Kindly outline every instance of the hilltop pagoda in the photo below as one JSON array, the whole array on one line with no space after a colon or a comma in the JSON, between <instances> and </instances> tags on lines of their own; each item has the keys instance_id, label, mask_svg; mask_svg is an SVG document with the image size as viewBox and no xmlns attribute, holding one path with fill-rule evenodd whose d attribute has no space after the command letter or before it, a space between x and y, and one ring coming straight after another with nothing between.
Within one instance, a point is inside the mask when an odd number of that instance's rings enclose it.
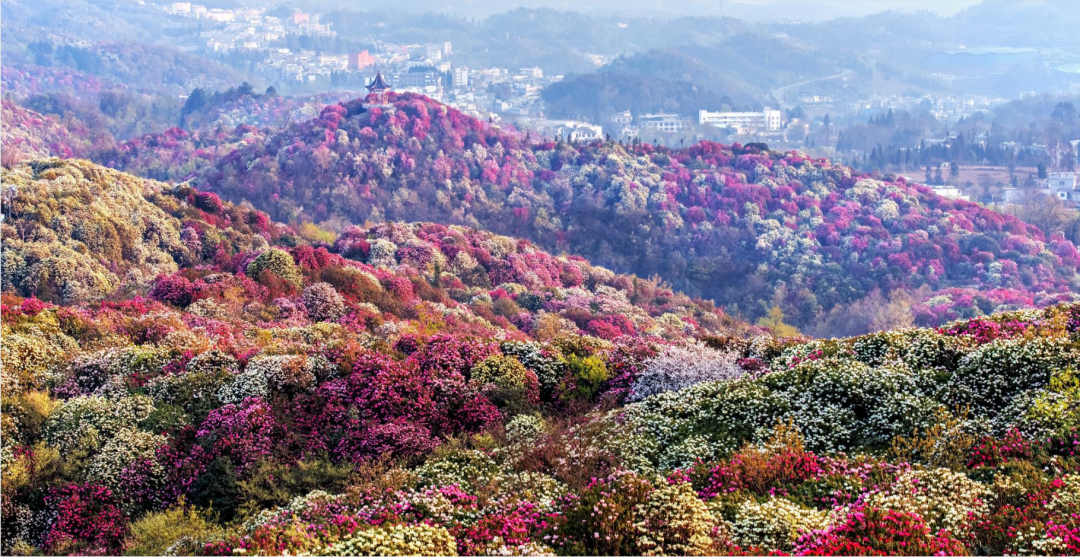
<instances>
[{"instance_id":1,"label":"hilltop pagoda","mask_svg":"<svg viewBox=\"0 0 1080 557\"><path fill-rule=\"evenodd\" d=\"M366 86L370 95L374 95L373 104L379 105L384 104L388 104L387 94L391 87L383 78L379 70L372 82Z\"/></svg>"}]
</instances>

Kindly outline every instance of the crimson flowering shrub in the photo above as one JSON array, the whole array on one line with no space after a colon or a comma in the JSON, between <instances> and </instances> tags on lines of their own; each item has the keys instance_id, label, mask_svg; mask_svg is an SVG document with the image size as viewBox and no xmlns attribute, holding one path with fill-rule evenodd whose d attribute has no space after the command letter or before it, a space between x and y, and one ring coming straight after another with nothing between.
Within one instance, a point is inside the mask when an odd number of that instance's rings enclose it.
<instances>
[{"instance_id":1,"label":"crimson flowering shrub","mask_svg":"<svg viewBox=\"0 0 1080 557\"><path fill-rule=\"evenodd\" d=\"M695 469L691 477L700 495L706 499L728 493L746 491L759 495L784 495L804 482L818 478L826 472L816 455L803 451L801 447L781 447L773 450L763 451L749 444L728 460L711 466L702 465Z\"/></svg>"},{"instance_id":2,"label":"crimson flowering shrub","mask_svg":"<svg viewBox=\"0 0 1080 557\"><path fill-rule=\"evenodd\" d=\"M194 298L195 289L191 282L187 277L177 274L159 276L150 292L150 296L154 299L175 305L182 308L190 305Z\"/></svg>"},{"instance_id":3,"label":"crimson flowering shrub","mask_svg":"<svg viewBox=\"0 0 1080 557\"><path fill-rule=\"evenodd\" d=\"M970 457L967 463L968 468L995 467L1014 460L1032 460L1037 450L1042 449L1037 444L1025 438L1021 432L1014 428L1009 431L1002 440L991 437L984 438L972 448Z\"/></svg>"},{"instance_id":4,"label":"crimson flowering shrub","mask_svg":"<svg viewBox=\"0 0 1080 557\"><path fill-rule=\"evenodd\" d=\"M53 490L44 502L56 513L45 537L44 545L51 553L118 554L123 548L123 543L127 530L127 521L116 504L112 492L106 487L90 484L71 484Z\"/></svg>"},{"instance_id":5,"label":"crimson flowering shrub","mask_svg":"<svg viewBox=\"0 0 1080 557\"><path fill-rule=\"evenodd\" d=\"M808 534L798 539L795 550L799 555L953 555L966 553L963 544L945 531L932 533L920 517L912 513L907 512L874 508L856 507L849 512L842 522L823 531Z\"/></svg>"}]
</instances>

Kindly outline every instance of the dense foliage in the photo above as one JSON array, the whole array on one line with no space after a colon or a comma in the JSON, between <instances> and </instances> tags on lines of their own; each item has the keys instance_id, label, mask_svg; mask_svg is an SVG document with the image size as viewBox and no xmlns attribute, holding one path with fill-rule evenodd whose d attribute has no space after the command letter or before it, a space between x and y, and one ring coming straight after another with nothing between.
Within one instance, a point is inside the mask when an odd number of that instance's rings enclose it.
<instances>
[{"instance_id":1,"label":"dense foliage","mask_svg":"<svg viewBox=\"0 0 1080 557\"><path fill-rule=\"evenodd\" d=\"M609 272L572 257L552 257L526 242L457 226L387 223L330 234L310 225L292 229L205 192L143 180L84 162L51 159L5 169L4 284L2 303L2 541L5 554L610 554L1074 554L1080 552L1079 411L1080 305L1070 304L836 340L777 339L652 282Z\"/></svg>"},{"instance_id":2,"label":"dense foliage","mask_svg":"<svg viewBox=\"0 0 1080 557\"><path fill-rule=\"evenodd\" d=\"M705 142L680 150L599 142L586 145L530 142L526 136L496 129L416 94L396 95L393 108L363 107L358 101L325 108L320 116L244 146L202 173L198 183L233 199L249 199L277 218L360 222L401 219L459 223L535 239L544 246L579 253L599 263L644 276L658 274L679 289L716 300L753 318L775 305L798 326L830 321L877 292L906 291L916 296L908 310L921 325L1075 298L1079 257L1076 246L1059 236L1048 238L1035 227L969 203L944 199L917 185L870 176L793 153L770 152L757 145L722 145ZM833 326L818 333L842 332Z\"/></svg>"}]
</instances>

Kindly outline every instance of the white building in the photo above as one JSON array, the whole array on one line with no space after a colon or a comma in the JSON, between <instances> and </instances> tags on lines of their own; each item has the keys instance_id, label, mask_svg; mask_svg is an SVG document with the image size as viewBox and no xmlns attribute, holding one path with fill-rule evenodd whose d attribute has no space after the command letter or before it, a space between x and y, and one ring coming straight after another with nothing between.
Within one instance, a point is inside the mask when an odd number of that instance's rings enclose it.
<instances>
[{"instance_id":1,"label":"white building","mask_svg":"<svg viewBox=\"0 0 1080 557\"><path fill-rule=\"evenodd\" d=\"M1029 192L1033 191L1057 198L1069 205L1080 206L1080 190L1077 186L1077 177L1075 172L1051 172L1046 179L1041 181L1040 187L1028 189L1024 188L1003 188L1003 198L1006 203L1023 204Z\"/></svg>"},{"instance_id":2,"label":"white building","mask_svg":"<svg viewBox=\"0 0 1080 557\"><path fill-rule=\"evenodd\" d=\"M633 116L629 110L624 110L624 111L614 114L609 118L612 123L623 125L629 125L633 120Z\"/></svg>"},{"instance_id":3,"label":"white building","mask_svg":"<svg viewBox=\"0 0 1080 557\"><path fill-rule=\"evenodd\" d=\"M1075 190L1077 185L1076 173L1072 172L1050 172L1046 181L1047 188L1056 192Z\"/></svg>"},{"instance_id":4,"label":"white building","mask_svg":"<svg viewBox=\"0 0 1080 557\"><path fill-rule=\"evenodd\" d=\"M568 120L564 121L548 121L557 125L555 132L560 137L565 137L572 142L593 141L603 138L603 131L601 126L581 121Z\"/></svg>"},{"instance_id":5,"label":"white building","mask_svg":"<svg viewBox=\"0 0 1080 557\"><path fill-rule=\"evenodd\" d=\"M782 124L782 116L780 111L766 107L762 112L715 112L704 110L699 110L699 124L725 128L733 128L738 133L756 133L764 131L771 132L780 131Z\"/></svg>"},{"instance_id":6,"label":"white building","mask_svg":"<svg viewBox=\"0 0 1080 557\"><path fill-rule=\"evenodd\" d=\"M685 128L685 123L681 117L677 114L663 113L646 114L639 117L639 123L641 128L649 129L663 132L672 133L680 131Z\"/></svg>"},{"instance_id":7,"label":"white building","mask_svg":"<svg viewBox=\"0 0 1080 557\"><path fill-rule=\"evenodd\" d=\"M469 85L469 69L466 67L455 67L452 72L452 87L460 89L467 88Z\"/></svg>"},{"instance_id":8,"label":"white building","mask_svg":"<svg viewBox=\"0 0 1080 557\"><path fill-rule=\"evenodd\" d=\"M948 199L970 201L969 196L963 193L961 189L954 186L945 185L941 186L930 186L930 188L935 194Z\"/></svg>"},{"instance_id":9,"label":"white building","mask_svg":"<svg viewBox=\"0 0 1080 557\"><path fill-rule=\"evenodd\" d=\"M536 79L539 79L543 77L543 70L538 67L533 67L531 68L520 68L518 74L519 75Z\"/></svg>"},{"instance_id":10,"label":"white building","mask_svg":"<svg viewBox=\"0 0 1080 557\"><path fill-rule=\"evenodd\" d=\"M236 14L232 10L210 9L201 16L211 20L227 23L230 22L234 19Z\"/></svg>"}]
</instances>

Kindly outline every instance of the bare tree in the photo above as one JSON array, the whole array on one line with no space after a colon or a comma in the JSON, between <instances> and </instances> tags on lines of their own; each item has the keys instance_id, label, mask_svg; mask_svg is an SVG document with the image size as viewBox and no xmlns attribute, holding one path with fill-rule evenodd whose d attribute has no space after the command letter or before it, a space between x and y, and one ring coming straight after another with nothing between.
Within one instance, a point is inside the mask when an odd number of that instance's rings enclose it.
<instances>
[{"instance_id":1,"label":"bare tree","mask_svg":"<svg viewBox=\"0 0 1080 557\"><path fill-rule=\"evenodd\" d=\"M1032 188L1023 190L1019 206L1011 211L1015 216L1028 223L1036 226L1048 235L1057 232L1062 232L1077 219L1077 212L1065 205L1063 201L1054 196L1046 194L1040 190Z\"/></svg>"}]
</instances>

